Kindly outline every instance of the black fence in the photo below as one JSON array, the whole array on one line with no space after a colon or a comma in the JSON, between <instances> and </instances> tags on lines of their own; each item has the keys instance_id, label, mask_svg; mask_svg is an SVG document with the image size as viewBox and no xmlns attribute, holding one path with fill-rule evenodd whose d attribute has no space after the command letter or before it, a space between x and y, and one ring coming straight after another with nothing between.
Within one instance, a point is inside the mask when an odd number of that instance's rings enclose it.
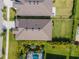
<instances>
[{"instance_id":1,"label":"black fence","mask_svg":"<svg viewBox=\"0 0 79 59\"><path fill-rule=\"evenodd\" d=\"M51 39L53 40L51 41L56 42L69 42L69 44L72 40L68 38L63 38L59 37L59 38L56 37Z\"/></svg>"},{"instance_id":2,"label":"black fence","mask_svg":"<svg viewBox=\"0 0 79 59\"><path fill-rule=\"evenodd\" d=\"M70 56L69 59L79 59L79 57Z\"/></svg>"},{"instance_id":3,"label":"black fence","mask_svg":"<svg viewBox=\"0 0 79 59\"><path fill-rule=\"evenodd\" d=\"M46 53L46 59L67 59L67 56L61 55L52 54ZM69 59L79 59L79 57L69 56Z\"/></svg>"},{"instance_id":4,"label":"black fence","mask_svg":"<svg viewBox=\"0 0 79 59\"><path fill-rule=\"evenodd\" d=\"M46 55L46 59L66 59L66 56L61 55L51 54L47 53Z\"/></svg>"}]
</instances>

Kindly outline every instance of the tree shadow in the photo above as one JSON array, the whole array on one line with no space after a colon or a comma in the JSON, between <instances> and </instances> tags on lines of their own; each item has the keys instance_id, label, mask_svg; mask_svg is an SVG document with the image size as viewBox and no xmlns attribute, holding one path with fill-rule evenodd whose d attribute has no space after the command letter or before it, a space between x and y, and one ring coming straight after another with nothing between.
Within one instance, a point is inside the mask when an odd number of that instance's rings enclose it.
<instances>
[{"instance_id":1,"label":"tree shadow","mask_svg":"<svg viewBox=\"0 0 79 59\"><path fill-rule=\"evenodd\" d=\"M79 57L70 56L69 59L79 59Z\"/></svg>"},{"instance_id":2,"label":"tree shadow","mask_svg":"<svg viewBox=\"0 0 79 59\"><path fill-rule=\"evenodd\" d=\"M62 55L58 55L54 54L46 53L46 59L66 59L66 56Z\"/></svg>"},{"instance_id":3,"label":"tree shadow","mask_svg":"<svg viewBox=\"0 0 79 59\"><path fill-rule=\"evenodd\" d=\"M75 45L79 45L79 42L77 41L74 42Z\"/></svg>"},{"instance_id":4,"label":"tree shadow","mask_svg":"<svg viewBox=\"0 0 79 59\"><path fill-rule=\"evenodd\" d=\"M51 41L56 42L69 42L69 44L72 40L68 38L64 38L60 37L58 38L56 37L51 39L53 40Z\"/></svg>"}]
</instances>

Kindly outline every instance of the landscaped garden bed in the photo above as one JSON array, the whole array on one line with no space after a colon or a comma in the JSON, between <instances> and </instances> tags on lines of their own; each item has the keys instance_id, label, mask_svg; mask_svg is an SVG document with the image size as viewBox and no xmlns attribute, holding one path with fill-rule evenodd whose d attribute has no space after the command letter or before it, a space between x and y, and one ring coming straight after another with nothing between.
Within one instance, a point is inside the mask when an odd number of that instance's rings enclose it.
<instances>
[{"instance_id":1,"label":"landscaped garden bed","mask_svg":"<svg viewBox=\"0 0 79 59\"><path fill-rule=\"evenodd\" d=\"M3 12L3 16L4 20L7 20L7 11L6 7L3 7L2 12Z\"/></svg>"},{"instance_id":2,"label":"landscaped garden bed","mask_svg":"<svg viewBox=\"0 0 79 59\"><path fill-rule=\"evenodd\" d=\"M3 42L2 51L2 56L3 54L2 59L5 59L5 54L6 50L5 52L6 46L6 32L5 30L2 34L3 38Z\"/></svg>"},{"instance_id":3,"label":"landscaped garden bed","mask_svg":"<svg viewBox=\"0 0 79 59\"><path fill-rule=\"evenodd\" d=\"M24 58L27 59L44 59L44 45L40 45L42 46L31 44L32 45L26 44L22 44L22 46L19 46L19 51L18 55L19 53L19 58L23 58L22 59Z\"/></svg>"},{"instance_id":4,"label":"landscaped garden bed","mask_svg":"<svg viewBox=\"0 0 79 59\"><path fill-rule=\"evenodd\" d=\"M47 56L47 54L56 55L58 56L58 55L61 55L61 56L66 56L66 59L69 59L69 56L74 56L74 57L78 57L79 56L79 46L67 42L46 42L46 41L18 41L14 38L13 34L10 32L9 59L19 59L20 58L20 55L22 55L22 57L21 58L25 58L26 57L26 53L28 51L28 48L24 48L25 45L28 46L30 45L31 46L31 45L35 45L35 46L38 45L38 46L44 45L44 51L45 51L45 54L44 54L44 59L46 59ZM52 59L53 57L51 57ZM21 53L23 53L21 54ZM23 55L22 54L23 54Z\"/></svg>"},{"instance_id":5,"label":"landscaped garden bed","mask_svg":"<svg viewBox=\"0 0 79 59\"><path fill-rule=\"evenodd\" d=\"M16 10L14 8L10 8L10 21L11 21L15 20ZM7 20L7 8L5 7L2 9L3 15L4 20Z\"/></svg>"},{"instance_id":6,"label":"landscaped garden bed","mask_svg":"<svg viewBox=\"0 0 79 59\"><path fill-rule=\"evenodd\" d=\"M13 21L15 20L16 12L17 11L13 8L11 8L10 11L10 20Z\"/></svg>"}]
</instances>

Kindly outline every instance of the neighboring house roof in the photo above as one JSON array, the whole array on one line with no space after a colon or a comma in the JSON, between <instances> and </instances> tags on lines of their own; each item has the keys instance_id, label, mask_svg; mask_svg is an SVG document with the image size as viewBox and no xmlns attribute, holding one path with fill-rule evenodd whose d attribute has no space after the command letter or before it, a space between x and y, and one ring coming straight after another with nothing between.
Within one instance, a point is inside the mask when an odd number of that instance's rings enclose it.
<instances>
[{"instance_id":1,"label":"neighboring house roof","mask_svg":"<svg viewBox=\"0 0 79 59\"><path fill-rule=\"evenodd\" d=\"M52 11L52 0L19 0L19 2L14 2L14 7L16 8L17 14L17 15L26 16L50 16Z\"/></svg>"},{"instance_id":2,"label":"neighboring house roof","mask_svg":"<svg viewBox=\"0 0 79 59\"><path fill-rule=\"evenodd\" d=\"M49 42L52 38L52 21L49 19L20 19L16 20L16 27L18 27L18 30L13 33L17 34L15 36L17 40L49 40Z\"/></svg>"}]
</instances>

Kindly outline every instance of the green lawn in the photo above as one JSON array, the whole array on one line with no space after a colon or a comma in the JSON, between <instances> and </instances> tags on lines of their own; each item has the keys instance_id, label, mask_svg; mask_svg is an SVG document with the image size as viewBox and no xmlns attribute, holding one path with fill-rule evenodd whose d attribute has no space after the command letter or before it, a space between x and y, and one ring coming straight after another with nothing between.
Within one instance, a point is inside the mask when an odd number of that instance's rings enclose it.
<instances>
[{"instance_id":1,"label":"green lawn","mask_svg":"<svg viewBox=\"0 0 79 59\"><path fill-rule=\"evenodd\" d=\"M79 0L74 1L76 2L75 5L75 9L76 7L75 12L75 19L76 17L78 21L79 19Z\"/></svg>"},{"instance_id":2,"label":"green lawn","mask_svg":"<svg viewBox=\"0 0 79 59\"><path fill-rule=\"evenodd\" d=\"M10 11L10 20L13 21L15 20L15 16L16 12L14 8L11 8Z\"/></svg>"},{"instance_id":3,"label":"green lawn","mask_svg":"<svg viewBox=\"0 0 79 59\"><path fill-rule=\"evenodd\" d=\"M72 20L68 19L57 19L59 20L55 19L53 21L54 24L53 29L53 36L52 34L53 38L69 38L70 40L72 33Z\"/></svg>"},{"instance_id":4,"label":"green lawn","mask_svg":"<svg viewBox=\"0 0 79 59\"><path fill-rule=\"evenodd\" d=\"M10 36L9 45L9 59L18 59L17 54L18 48L18 44L14 37L12 33L10 31L9 35L10 34L9 38Z\"/></svg>"},{"instance_id":5,"label":"green lawn","mask_svg":"<svg viewBox=\"0 0 79 59\"><path fill-rule=\"evenodd\" d=\"M73 23L73 19L68 18L72 15L73 1L74 0L54 0L56 1L52 4L56 7L56 16L52 18L54 24L53 28L52 32L53 30L53 35L52 33L53 38L62 38L71 39L72 35L72 29Z\"/></svg>"},{"instance_id":6,"label":"green lawn","mask_svg":"<svg viewBox=\"0 0 79 59\"><path fill-rule=\"evenodd\" d=\"M56 16L54 17L58 18L62 17L65 18L69 18L69 15L70 17L72 13L73 1L74 0L53 0L56 1L52 4L56 7Z\"/></svg>"},{"instance_id":7,"label":"green lawn","mask_svg":"<svg viewBox=\"0 0 79 59\"><path fill-rule=\"evenodd\" d=\"M73 30L73 40L75 40L76 32L77 27L79 23L79 0L74 0L74 7L73 11L74 9L73 13L74 11L73 17L74 15L74 24L73 27L74 25Z\"/></svg>"},{"instance_id":8,"label":"green lawn","mask_svg":"<svg viewBox=\"0 0 79 59\"><path fill-rule=\"evenodd\" d=\"M5 20L7 20L7 11L5 6L2 10L3 14L4 21Z\"/></svg>"},{"instance_id":9,"label":"green lawn","mask_svg":"<svg viewBox=\"0 0 79 59\"><path fill-rule=\"evenodd\" d=\"M11 8L10 11L10 21L14 21L15 20L15 16L16 12L14 8ZM5 20L7 20L7 10L5 6L2 10L3 14L4 21Z\"/></svg>"},{"instance_id":10,"label":"green lawn","mask_svg":"<svg viewBox=\"0 0 79 59\"><path fill-rule=\"evenodd\" d=\"M3 34L3 41L2 52L3 56L2 59L5 59L5 54L6 50L5 52L6 46L6 32L3 32L2 36Z\"/></svg>"}]
</instances>

